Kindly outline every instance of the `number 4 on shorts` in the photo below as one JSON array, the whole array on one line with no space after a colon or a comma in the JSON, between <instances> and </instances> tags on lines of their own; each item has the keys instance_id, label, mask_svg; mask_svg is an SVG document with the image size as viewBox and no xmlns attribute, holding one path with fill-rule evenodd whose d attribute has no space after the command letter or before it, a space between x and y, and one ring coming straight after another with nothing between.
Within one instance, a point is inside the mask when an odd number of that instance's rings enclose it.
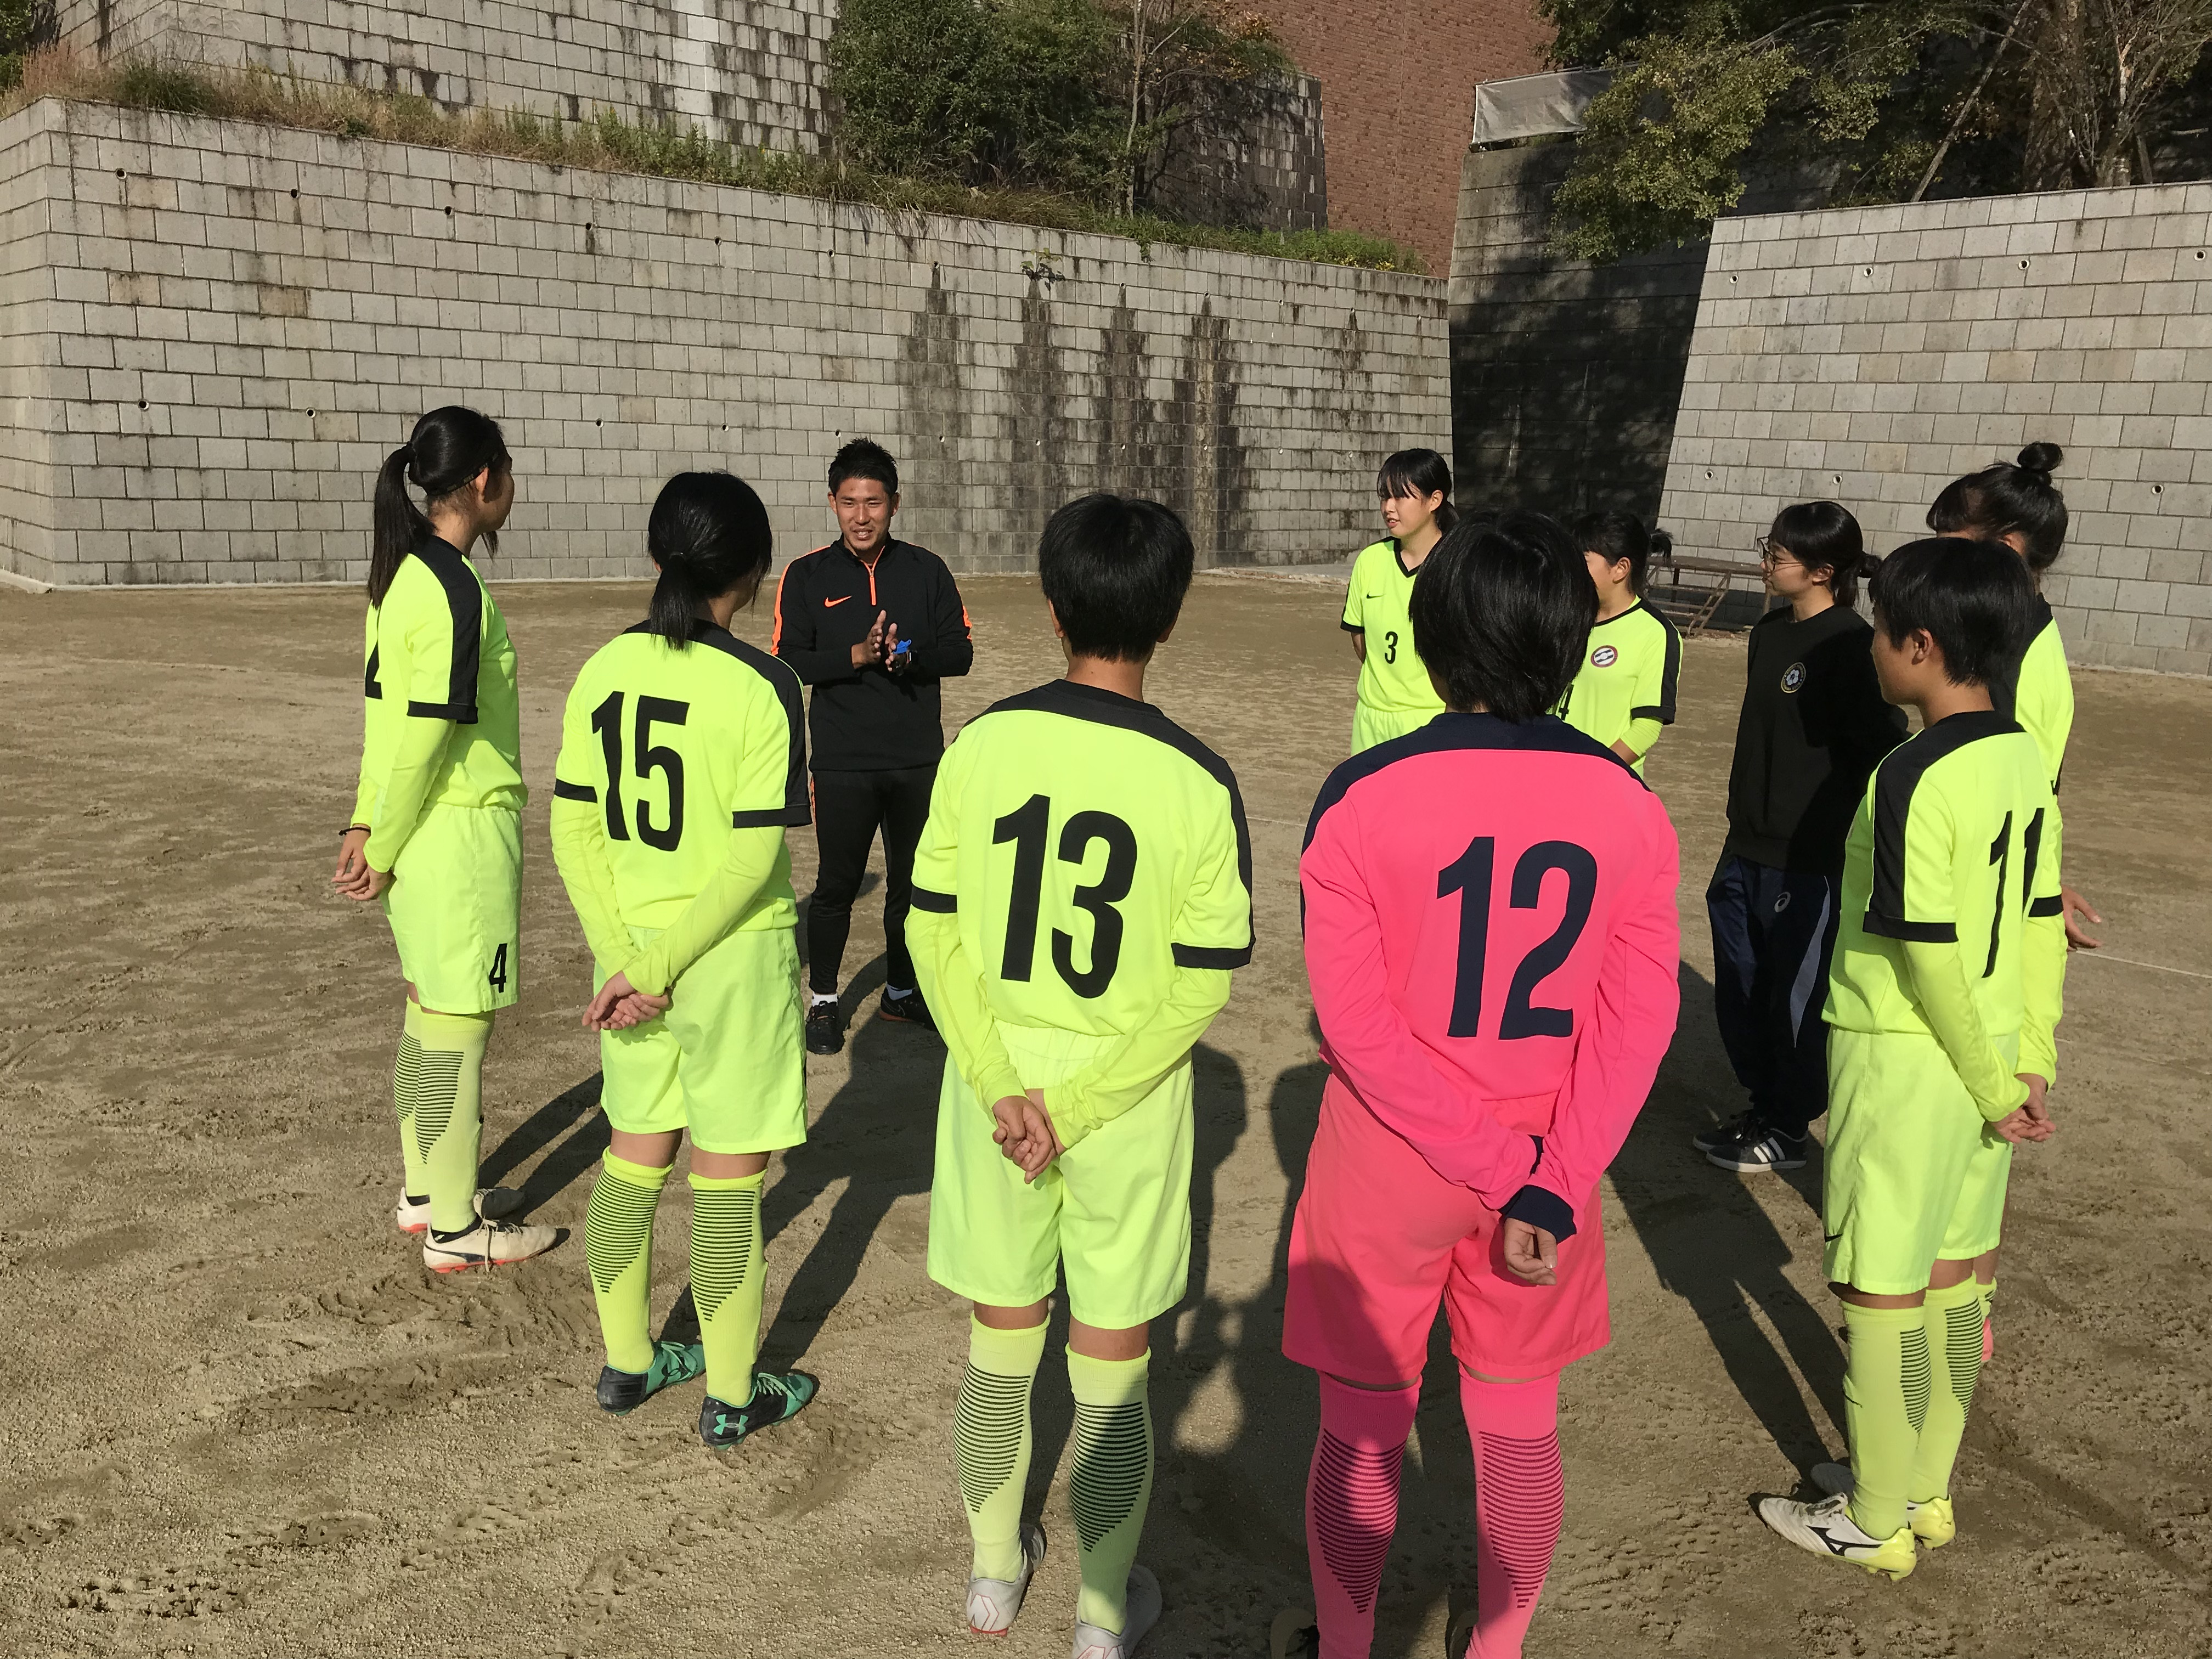
<instances>
[{"instance_id":1,"label":"number 4 on shorts","mask_svg":"<svg viewBox=\"0 0 2212 1659\"><path fill-rule=\"evenodd\" d=\"M508 985L508 945L503 942L497 946L494 960L488 975L488 983L495 991L503 993Z\"/></svg>"}]
</instances>

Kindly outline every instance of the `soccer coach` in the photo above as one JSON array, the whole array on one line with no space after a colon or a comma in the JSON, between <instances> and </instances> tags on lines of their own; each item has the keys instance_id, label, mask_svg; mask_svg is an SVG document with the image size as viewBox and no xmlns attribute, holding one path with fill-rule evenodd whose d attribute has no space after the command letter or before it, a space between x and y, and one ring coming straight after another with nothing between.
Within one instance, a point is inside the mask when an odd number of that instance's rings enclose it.
<instances>
[{"instance_id":1,"label":"soccer coach","mask_svg":"<svg viewBox=\"0 0 2212 1659\"><path fill-rule=\"evenodd\" d=\"M935 774L944 748L939 681L968 674L974 658L967 612L948 568L934 553L890 535L900 494L896 461L879 444L858 439L839 449L828 471L829 501L842 529L839 540L795 560L784 571L776 594L773 649L812 689L810 753L819 867L807 915L810 998L805 1033L808 1051L828 1055L842 1049L845 1033L838 984L854 902L879 826L885 854L886 979L878 1017L934 1027L917 985L904 937L914 856L927 818Z\"/></svg>"}]
</instances>

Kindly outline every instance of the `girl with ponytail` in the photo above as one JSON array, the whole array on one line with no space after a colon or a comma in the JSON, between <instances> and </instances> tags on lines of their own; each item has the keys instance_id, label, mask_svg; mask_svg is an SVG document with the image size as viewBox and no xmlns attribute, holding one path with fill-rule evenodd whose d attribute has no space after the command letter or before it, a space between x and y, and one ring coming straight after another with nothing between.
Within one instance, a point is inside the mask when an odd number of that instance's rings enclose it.
<instances>
[{"instance_id":1,"label":"girl with ponytail","mask_svg":"<svg viewBox=\"0 0 2212 1659\"><path fill-rule=\"evenodd\" d=\"M451 405L428 412L383 465L376 483L364 653L364 744L354 819L343 834L334 884L346 898L380 903L391 927L408 994L393 1080L405 1182L395 1218L403 1232L422 1235L424 1263L439 1273L516 1262L551 1247L552 1227L503 1224L477 1185L482 1064L495 1012L519 999L521 781L515 655L498 608L467 556L480 540L491 551L515 498L511 462L498 423L474 410Z\"/></svg>"},{"instance_id":2,"label":"girl with ponytail","mask_svg":"<svg viewBox=\"0 0 2212 1659\"><path fill-rule=\"evenodd\" d=\"M1641 776L1644 758L1665 726L1674 723L1680 659L1680 640L1670 620L1643 602L1650 556L1671 552L1672 538L1623 510L1586 514L1572 528L1598 599L1597 618L1583 647L1574 680L1553 711L1570 725L1607 745Z\"/></svg>"},{"instance_id":3,"label":"girl with ponytail","mask_svg":"<svg viewBox=\"0 0 2212 1659\"><path fill-rule=\"evenodd\" d=\"M728 631L771 568L772 539L766 508L748 484L726 472L687 472L670 479L651 510L646 545L659 573L646 617L593 654L568 697L550 821L556 860L596 962L595 989L581 1023L600 1034L604 1108L613 1133L586 1207L586 1254L606 1351L596 1397L605 1412L625 1414L660 1389L707 1375L699 1431L708 1447L725 1447L803 1408L817 1388L811 1376L756 1370L763 1280L760 1201L769 1152L805 1140L805 1074L793 893L784 830L810 821L800 682L793 668ZM656 1208L686 1130L691 1137L691 1274L702 1340L654 1342L650 1334L651 1236Z\"/></svg>"},{"instance_id":4,"label":"girl with ponytail","mask_svg":"<svg viewBox=\"0 0 2212 1659\"><path fill-rule=\"evenodd\" d=\"M2035 738L2057 794L2075 705L2063 639L2040 589L2044 575L2062 554L2069 524L2069 509L2051 476L2063 460L2063 452L2057 443L2033 442L2022 448L2014 464L1998 463L1956 479L1944 489L1929 509L1926 522L1939 535L1989 541L2007 546L2026 562L2037 586L2038 629L2021 659L1990 685L1996 708ZM2094 950L2098 945L2076 920L2077 911L2094 924L2102 919L2077 891L2063 889L2063 915L2069 945Z\"/></svg>"},{"instance_id":5,"label":"girl with ponytail","mask_svg":"<svg viewBox=\"0 0 2212 1659\"><path fill-rule=\"evenodd\" d=\"M1341 621L1360 665L1352 743L1353 754L1422 726L1444 708L1414 645L1409 611L1415 575L1457 516L1450 500L1452 479L1444 459L1433 448L1398 451L1384 460L1377 474L1376 494L1387 536L1356 555Z\"/></svg>"}]
</instances>

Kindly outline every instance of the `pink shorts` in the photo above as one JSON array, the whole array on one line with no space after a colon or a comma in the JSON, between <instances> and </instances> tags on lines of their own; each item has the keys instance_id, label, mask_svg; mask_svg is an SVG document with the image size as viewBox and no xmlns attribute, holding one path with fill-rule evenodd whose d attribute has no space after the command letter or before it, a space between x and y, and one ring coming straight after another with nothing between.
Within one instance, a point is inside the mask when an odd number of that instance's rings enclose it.
<instances>
[{"instance_id":1,"label":"pink shorts","mask_svg":"<svg viewBox=\"0 0 2212 1659\"><path fill-rule=\"evenodd\" d=\"M1464 1367L1492 1378L1518 1380L1547 1376L1605 1346L1610 1338L1601 1200L1595 1187L1576 1213L1577 1232L1559 1246L1557 1284L1529 1286L1504 1270L1499 1249L1499 1217L1468 1189L1445 1180L1332 1075L1328 1082L1290 1244L1284 1352L1293 1361L1355 1382L1399 1384L1421 1376L1439 1301L1449 1313L1454 1353Z\"/></svg>"}]
</instances>

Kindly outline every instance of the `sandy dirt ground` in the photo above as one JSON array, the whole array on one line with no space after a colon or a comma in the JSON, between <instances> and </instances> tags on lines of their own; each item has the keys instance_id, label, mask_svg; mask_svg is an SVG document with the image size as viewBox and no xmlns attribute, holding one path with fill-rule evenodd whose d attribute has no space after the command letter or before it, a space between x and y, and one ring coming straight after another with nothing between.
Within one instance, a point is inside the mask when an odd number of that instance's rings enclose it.
<instances>
[{"instance_id":1,"label":"sandy dirt ground","mask_svg":"<svg viewBox=\"0 0 2212 1659\"><path fill-rule=\"evenodd\" d=\"M521 658L529 811L523 1002L498 1024L486 1075L486 1170L572 1234L552 1255L497 1276L434 1277L389 1219L398 1174L388 1080L401 994L384 927L326 887L357 764L361 596L339 590L0 596L0 1101L15 1169L0 1225L9 1379L0 1393L0 1649L11 1655L878 1656L969 1652L959 1613L967 1553L948 1440L967 1320L923 1271L939 1046L925 1033L863 1019L846 1054L811 1063L813 1139L772 1166L767 1358L823 1379L805 1416L727 1455L702 1450L691 1388L617 1422L592 1405L599 1352L580 1234L592 1163L604 1144L593 1042L576 1026L587 966L544 834L562 696L586 654L642 611L641 586L501 587ZM2017 1165L1996 1365L1986 1372L1960 1471L1961 1540L1897 1587L1796 1553L1762 1532L1747 1503L1842 1446L1838 1315L1819 1280L1818 1164L1788 1179L1723 1176L1691 1153L1688 1134L1741 1103L1714 1035L1701 890L1718 847L1741 646L1719 640L1687 647L1679 724L1650 763L1684 842L1682 1031L1607 1194L1615 1342L1566 1376L1567 1527L1528 1645L1531 1655L2197 1655L2212 1651L2207 1105L2212 1058L2212 686L2085 672L2067 781L2069 876L2105 908L2109 950L2070 970L2057 1141ZM1162 1450L1146 1547L1169 1604L1146 1654L1255 1656L1276 1608L1305 1598L1300 1498L1316 1412L1312 1379L1279 1355L1284 1242L1322 1088L1299 954L1294 860L1315 789L1346 748L1352 670L1327 583L1221 575L1201 579L1153 678L1156 699L1237 767L1256 842L1259 955L1200 1053L1196 1251L1188 1302L1155 1328L1154 1401ZM1469 1450L1441 1346L1427 1377L1376 1651L1441 1656L1449 1613L1473 1596ZM1065 1653L1077 1565L1063 1490L1069 1411L1056 1337L1042 1375L1032 1493L1055 1544L1007 1655ZM951 722L1058 672L1033 584L972 579L978 670L946 690ZM857 915L849 1007L870 1008L881 977L878 887ZM686 1233L679 1179L656 1235L656 1306L681 1289ZM802 896L814 857L804 831L793 842Z\"/></svg>"}]
</instances>

